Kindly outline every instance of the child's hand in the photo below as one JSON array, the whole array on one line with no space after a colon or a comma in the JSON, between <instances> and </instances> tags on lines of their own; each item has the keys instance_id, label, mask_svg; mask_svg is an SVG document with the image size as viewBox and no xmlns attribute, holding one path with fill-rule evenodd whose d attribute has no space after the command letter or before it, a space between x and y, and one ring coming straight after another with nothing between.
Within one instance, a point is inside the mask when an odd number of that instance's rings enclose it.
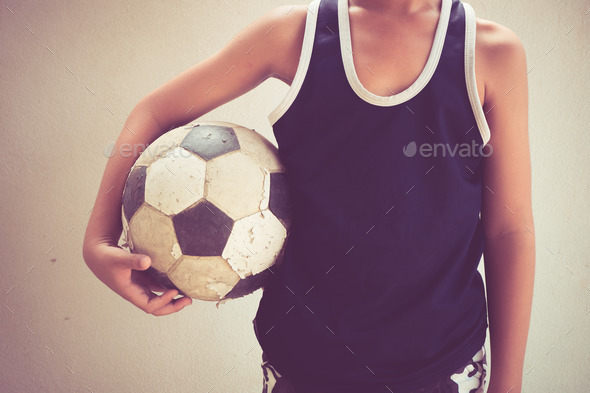
<instances>
[{"instance_id":1,"label":"child's hand","mask_svg":"<svg viewBox=\"0 0 590 393\"><path fill-rule=\"evenodd\" d=\"M157 316L167 315L179 311L192 303L192 299L188 297L174 298L179 292L174 289L167 289L158 284L149 275L144 272L152 263L147 255L133 254L117 246L110 244L99 244L85 248L84 257L87 265L100 280L122 297L147 313ZM159 296L151 291L164 292Z\"/></svg>"}]
</instances>

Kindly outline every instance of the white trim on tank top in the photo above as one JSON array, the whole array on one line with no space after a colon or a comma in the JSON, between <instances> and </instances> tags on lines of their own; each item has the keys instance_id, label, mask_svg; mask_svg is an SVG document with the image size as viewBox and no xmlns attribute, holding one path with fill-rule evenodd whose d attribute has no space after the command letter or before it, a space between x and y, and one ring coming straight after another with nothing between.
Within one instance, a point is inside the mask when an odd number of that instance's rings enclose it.
<instances>
[{"instance_id":1,"label":"white trim on tank top","mask_svg":"<svg viewBox=\"0 0 590 393\"><path fill-rule=\"evenodd\" d=\"M464 7L466 28L465 33L465 75L468 94L471 105L484 146L488 143L491 135L488 123L479 97L476 80L475 67L476 16L472 6L466 3L462 3Z\"/></svg>"},{"instance_id":2,"label":"white trim on tank top","mask_svg":"<svg viewBox=\"0 0 590 393\"><path fill-rule=\"evenodd\" d=\"M417 79L406 89L398 93L388 96L379 96L365 89L358 77L354 66L352 48L348 4L348 0L338 0L338 15L341 55L343 59L346 76L351 87L360 98L371 104L379 106L391 106L398 105L407 101L418 94L427 84L436 70L442 52L450 17L452 0L442 0L440 14L436 29L434 38L426 64Z\"/></svg>"},{"instance_id":3,"label":"white trim on tank top","mask_svg":"<svg viewBox=\"0 0 590 393\"><path fill-rule=\"evenodd\" d=\"M267 116L271 126L284 114L294 101L304 81L310 62L314 41L320 0L312 0L307 7L307 13L302 48L299 61L294 78L284 98L272 112Z\"/></svg>"},{"instance_id":4,"label":"white trim on tank top","mask_svg":"<svg viewBox=\"0 0 590 393\"><path fill-rule=\"evenodd\" d=\"M295 76L285 96L278 105L268 116L271 126L287 111L294 101L304 81L309 65L313 47L320 0L314 0L309 3L301 53ZM464 6L466 27L465 38L465 75L469 98L482 140L486 144L490 137L490 131L479 98L475 76L475 65L474 61L475 47L475 31L476 23L474 11L470 5L462 2ZM418 79L407 89L403 92L397 94L391 99L397 99L402 93L416 95L424 86L411 92L407 92L423 77L427 83L433 74L428 75L428 81L426 71L433 73L439 60L450 15L451 0L443 0L441 7L441 13L430 54L426 65ZM434 50L437 45L441 47L434 63L433 56ZM445 22L444 28L445 32L442 37L437 34L442 27L441 22ZM445 4L447 4L446 11L450 14L445 16ZM386 99L391 98L378 96L373 96ZM437 44L437 37L441 42ZM350 30L347 35L350 39ZM432 71L427 69L432 66ZM358 84L362 87L359 80Z\"/></svg>"}]
</instances>

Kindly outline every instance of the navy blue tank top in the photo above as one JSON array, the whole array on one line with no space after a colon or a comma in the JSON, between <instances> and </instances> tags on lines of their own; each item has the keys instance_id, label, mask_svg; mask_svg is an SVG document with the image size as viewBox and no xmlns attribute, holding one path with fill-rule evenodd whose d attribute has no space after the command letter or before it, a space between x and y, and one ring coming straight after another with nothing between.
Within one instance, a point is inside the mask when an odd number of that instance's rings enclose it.
<instances>
[{"instance_id":1,"label":"navy blue tank top","mask_svg":"<svg viewBox=\"0 0 590 393\"><path fill-rule=\"evenodd\" d=\"M483 280L477 269L485 247L480 216L482 193L482 162L488 152L489 131L477 92L474 67L475 17L472 7L457 0L442 0L440 16L427 64L411 87L390 96L378 96L363 88L354 69L347 0L314 0L309 4L302 50L295 78L282 102L269 116L287 174L293 202L294 216L282 263L274 269L274 279L265 287L254 322L256 337L276 370L292 381L301 392L343 393L404 392L424 386L451 374L467 363L486 341L487 313Z\"/></svg>"}]
</instances>

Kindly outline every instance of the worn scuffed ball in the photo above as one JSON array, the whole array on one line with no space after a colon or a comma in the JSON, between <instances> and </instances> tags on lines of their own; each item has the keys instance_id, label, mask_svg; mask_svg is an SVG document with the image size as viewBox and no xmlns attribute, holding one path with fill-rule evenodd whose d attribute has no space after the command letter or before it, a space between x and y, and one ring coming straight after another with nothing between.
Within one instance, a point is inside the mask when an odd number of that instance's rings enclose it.
<instances>
[{"instance_id":1,"label":"worn scuffed ball","mask_svg":"<svg viewBox=\"0 0 590 393\"><path fill-rule=\"evenodd\" d=\"M153 263L148 270L165 287L178 289L181 293L196 299L216 301L240 297L250 293L261 287L273 275L272 266L280 263L290 226L290 203L285 170L279 159L277 148L256 131L234 124L222 122L208 122L176 128L164 134L143 151L129 173L122 197L122 216L124 238L131 252L149 255Z\"/></svg>"}]
</instances>

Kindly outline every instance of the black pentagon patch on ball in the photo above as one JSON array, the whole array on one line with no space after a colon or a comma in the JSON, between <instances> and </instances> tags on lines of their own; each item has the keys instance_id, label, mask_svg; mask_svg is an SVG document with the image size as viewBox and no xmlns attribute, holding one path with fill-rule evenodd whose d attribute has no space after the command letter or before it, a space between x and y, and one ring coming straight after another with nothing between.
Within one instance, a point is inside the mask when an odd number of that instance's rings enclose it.
<instances>
[{"instance_id":1,"label":"black pentagon patch on ball","mask_svg":"<svg viewBox=\"0 0 590 393\"><path fill-rule=\"evenodd\" d=\"M291 213L291 201L288 182L285 173L276 172L270 174L270 187L269 208L272 213L284 223L289 221Z\"/></svg>"},{"instance_id":2,"label":"black pentagon patch on ball","mask_svg":"<svg viewBox=\"0 0 590 393\"><path fill-rule=\"evenodd\" d=\"M180 146L198 155L204 159L209 160L229 152L240 149L240 145L233 129L225 126L209 125L197 125L187 134L181 143Z\"/></svg>"},{"instance_id":3,"label":"black pentagon patch on ball","mask_svg":"<svg viewBox=\"0 0 590 393\"><path fill-rule=\"evenodd\" d=\"M128 222L129 222L134 214L144 202L145 188L145 184L147 167L143 166L135 167L129 175L125 186L122 198L124 213Z\"/></svg>"},{"instance_id":4,"label":"black pentagon patch on ball","mask_svg":"<svg viewBox=\"0 0 590 393\"><path fill-rule=\"evenodd\" d=\"M172 218L174 227L181 250L184 255L199 256L220 256L230 235L233 224L233 220L209 201L202 200L196 205L183 211Z\"/></svg>"}]
</instances>

